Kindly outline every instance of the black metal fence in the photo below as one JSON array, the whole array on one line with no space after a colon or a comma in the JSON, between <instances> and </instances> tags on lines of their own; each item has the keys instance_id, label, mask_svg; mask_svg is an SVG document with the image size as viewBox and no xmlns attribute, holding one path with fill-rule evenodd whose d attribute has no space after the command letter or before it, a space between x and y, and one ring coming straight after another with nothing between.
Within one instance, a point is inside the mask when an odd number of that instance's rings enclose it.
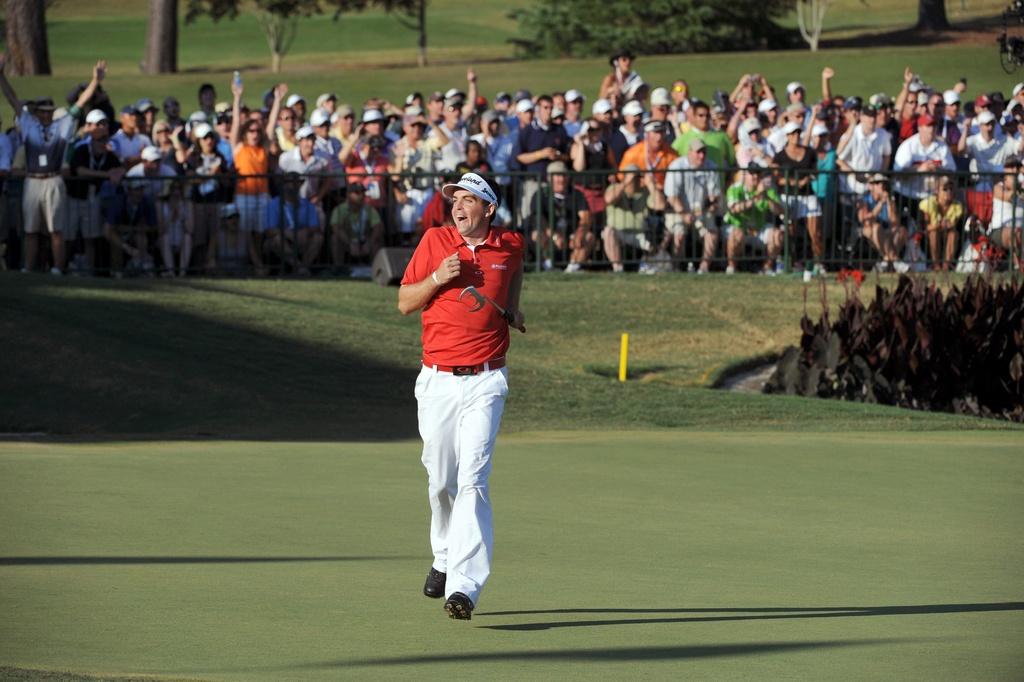
<instances>
[{"instance_id":1,"label":"black metal fence","mask_svg":"<svg viewBox=\"0 0 1024 682\"><path fill-rule=\"evenodd\" d=\"M751 271L778 273L842 268L910 270L1008 268L1024 254L1018 234L1024 223L1024 195L1018 187L995 201L992 189L1005 175L951 172L865 174L826 170L810 173L757 168L720 170L584 171L561 176L516 172L488 176L501 201L495 222L528 235L528 268L536 270ZM77 273L286 275L291 274L367 274L374 250L387 246L414 246L424 231L451 219L439 187L457 174L350 174L345 175L251 176L125 178L116 186L67 177L63 181L67 196L59 212L35 202L33 183L52 181L11 177L4 184L0 234L8 268L46 269L55 265ZM374 212L363 212L347 186L364 184L362 204L376 211L381 226L374 231ZM63 258L55 240L46 238L48 209L63 240ZM295 194L316 197L311 210L290 203ZM25 229L41 234L33 251ZM257 179L267 191L251 191Z\"/></svg>"}]
</instances>

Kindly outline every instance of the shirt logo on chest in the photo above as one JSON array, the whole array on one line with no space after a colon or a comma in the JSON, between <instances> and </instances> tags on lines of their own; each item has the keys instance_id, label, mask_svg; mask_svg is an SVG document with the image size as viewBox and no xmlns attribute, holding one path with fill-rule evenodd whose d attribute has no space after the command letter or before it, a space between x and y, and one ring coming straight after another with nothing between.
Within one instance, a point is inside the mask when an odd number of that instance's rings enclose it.
<instances>
[{"instance_id":1,"label":"shirt logo on chest","mask_svg":"<svg viewBox=\"0 0 1024 682\"><path fill-rule=\"evenodd\" d=\"M491 269L502 270L507 270L508 265L504 264L495 263L491 264Z\"/></svg>"}]
</instances>

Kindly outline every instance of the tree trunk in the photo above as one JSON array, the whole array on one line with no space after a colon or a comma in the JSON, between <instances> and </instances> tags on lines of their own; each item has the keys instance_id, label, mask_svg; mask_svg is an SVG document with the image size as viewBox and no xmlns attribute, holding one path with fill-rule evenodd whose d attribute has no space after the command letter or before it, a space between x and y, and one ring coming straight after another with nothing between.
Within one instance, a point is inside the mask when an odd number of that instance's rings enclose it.
<instances>
[{"instance_id":1,"label":"tree trunk","mask_svg":"<svg viewBox=\"0 0 1024 682\"><path fill-rule=\"evenodd\" d=\"M919 30L934 31L947 30L951 28L946 12L945 4L945 0L919 0L918 17L918 21L915 28Z\"/></svg>"},{"instance_id":2,"label":"tree trunk","mask_svg":"<svg viewBox=\"0 0 1024 682\"><path fill-rule=\"evenodd\" d=\"M426 0L419 0L418 5L419 50L418 57L418 63L419 67L425 67L427 64L427 40L426 17Z\"/></svg>"},{"instance_id":3,"label":"tree trunk","mask_svg":"<svg viewBox=\"0 0 1024 682\"><path fill-rule=\"evenodd\" d=\"M5 0L7 70L8 74L17 76L34 75L48 75L52 72L49 61L45 13L45 3L40 0Z\"/></svg>"},{"instance_id":4,"label":"tree trunk","mask_svg":"<svg viewBox=\"0 0 1024 682\"><path fill-rule=\"evenodd\" d=\"M279 52L275 51L272 51L272 72L276 74L276 73L280 73L281 69L283 55Z\"/></svg>"},{"instance_id":5,"label":"tree trunk","mask_svg":"<svg viewBox=\"0 0 1024 682\"><path fill-rule=\"evenodd\" d=\"M178 0L150 0L150 6L146 53L143 69L146 74L173 73L177 71L177 20Z\"/></svg>"}]
</instances>

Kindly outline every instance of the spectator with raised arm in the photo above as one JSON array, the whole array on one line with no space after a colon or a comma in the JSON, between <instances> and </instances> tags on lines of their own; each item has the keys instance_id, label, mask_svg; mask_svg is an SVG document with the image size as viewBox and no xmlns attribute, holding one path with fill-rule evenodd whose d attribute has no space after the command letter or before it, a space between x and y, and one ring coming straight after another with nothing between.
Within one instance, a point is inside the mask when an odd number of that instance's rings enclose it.
<instances>
[{"instance_id":1,"label":"spectator with raised arm","mask_svg":"<svg viewBox=\"0 0 1024 682\"><path fill-rule=\"evenodd\" d=\"M64 266L64 247L63 228L67 206L67 193L61 170L82 107L90 100L104 78L106 64L102 59L94 66L91 80L64 117L54 121L54 101L48 98L35 101L30 107L24 105L3 73L6 62L6 54L0 54L0 89L17 115L17 123L25 156L26 178L22 196L22 207L26 245L23 270L30 271L35 268L42 234L49 234L52 253L51 274L62 274Z\"/></svg>"},{"instance_id":2,"label":"spectator with raised arm","mask_svg":"<svg viewBox=\"0 0 1024 682\"><path fill-rule=\"evenodd\" d=\"M235 203L239 213L239 229L244 235L251 262L259 276L265 274L261 252L262 234L269 201L270 145L269 141L274 133L274 125L280 111L282 100L287 93L287 85L283 83L275 87L273 93L273 102L266 127L262 126L258 121L243 121L241 113L241 98L244 90L241 83L233 82L231 86L233 98L230 137L236 170L240 177L236 186Z\"/></svg>"}]
</instances>

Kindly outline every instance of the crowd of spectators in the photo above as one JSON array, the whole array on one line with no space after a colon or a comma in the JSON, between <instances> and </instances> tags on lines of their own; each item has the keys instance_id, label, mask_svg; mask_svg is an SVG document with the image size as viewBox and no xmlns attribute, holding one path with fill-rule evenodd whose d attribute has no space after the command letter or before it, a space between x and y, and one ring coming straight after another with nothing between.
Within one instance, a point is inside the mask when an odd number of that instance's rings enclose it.
<instances>
[{"instance_id":1,"label":"crowd of spectators","mask_svg":"<svg viewBox=\"0 0 1024 682\"><path fill-rule=\"evenodd\" d=\"M880 271L954 267L964 247L981 240L1007 251L1019 265L1024 208L1020 178L1024 84L1015 85L1008 100L999 92L967 97L967 82L928 86L907 67L895 98L882 92L842 95L833 91L834 70L823 69L818 99L799 81L776 87L760 74L744 74L730 93L718 89L706 100L694 96L685 80L654 88L635 71L636 56L619 50L589 107L580 89L533 95L526 89L484 98L471 68L464 89L410 94L399 104L373 97L355 108L326 92L310 102L283 83L253 98L236 72L223 102L210 82L197 88L197 109L186 118L176 98L142 99L116 109L103 87L105 64L97 62L90 81L75 88L62 108L49 98L21 101L0 70L0 88L17 115L13 127L0 137L0 166L6 199L0 229L8 266L54 274L149 273L172 277L193 273L308 274L365 268L384 245L414 245L425 231L451 220L439 185L471 170L489 179L502 201L496 221L528 233L537 267L575 272L601 267L620 272L636 262L642 272L681 268L703 273L745 267L773 275L782 270L787 253L797 267L820 270L853 257L867 258Z\"/></svg>"}]
</instances>

